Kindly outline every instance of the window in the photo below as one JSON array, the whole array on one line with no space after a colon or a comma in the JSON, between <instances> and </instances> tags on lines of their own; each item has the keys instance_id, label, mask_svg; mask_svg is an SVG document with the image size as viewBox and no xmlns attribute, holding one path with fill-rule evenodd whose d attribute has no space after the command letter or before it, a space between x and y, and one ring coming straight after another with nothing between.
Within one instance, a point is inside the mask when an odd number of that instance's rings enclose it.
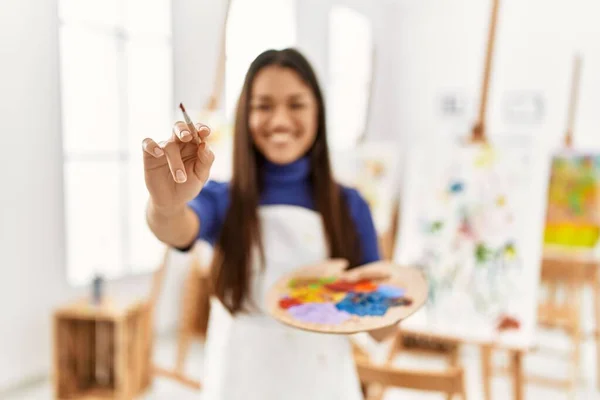
<instances>
[{"instance_id":1,"label":"window","mask_svg":"<svg viewBox=\"0 0 600 400\"><path fill-rule=\"evenodd\" d=\"M278 49L295 46L296 40L296 23L295 0L232 0L227 24L226 49L225 100L225 111L227 120L233 120L235 108L243 83L247 69L256 56L263 51L271 48Z\"/></svg>"},{"instance_id":2,"label":"window","mask_svg":"<svg viewBox=\"0 0 600 400\"><path fill-rule=\"evenodd\" d=\"M373 63L373 37L370 19L358 12L347 7L334 5L330 11L329 20L329 81L328 128L331 147L338 149L345 149L353 147L364 132L368 111Z\"/></svg>"},{"instance_id":3,"label":"window","mask_svg":"<svg viewBox=\"0 0 600 400\"><path fill-rule=\"evenodd\" d=\"M60 34L60 59L64 163L67 275L72 285L86 285L97 272L109 278L150 271L159 263L162 247L148 229L145 220L145 208L148 195L144 184L141 143L144 137L161 137L170 130L175 110L172 103L173 92L170 0L59 0Z\"/></svg>"}]
</instances>

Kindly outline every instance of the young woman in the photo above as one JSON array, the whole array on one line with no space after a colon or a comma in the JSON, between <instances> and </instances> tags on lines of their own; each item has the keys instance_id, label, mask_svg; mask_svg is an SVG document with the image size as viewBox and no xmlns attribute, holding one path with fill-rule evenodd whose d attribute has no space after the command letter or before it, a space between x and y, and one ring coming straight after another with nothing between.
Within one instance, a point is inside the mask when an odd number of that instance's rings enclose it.
<instances>
[{"instance_id":1,"label":"young woman","mask_svg":"<svg viewBox=\"0 0 600 400\"><path fill-rule=\"evenodd\" d=\"M266 292L282 275L308 264L338 265L349 269L379 260L377 237L368 205L357 191L337 185L332 176L326 138L326 123L324 102L315 74L308 61L295 49L269 50L259 55L250 66L238 104L235 123L233 175L229 183L207 182L214 156L204 144L196 145L184 123L177 122L170 139L160 145L149 139L144 140L145 177L150 196L147 216L150 228L161 241L183 250L189 249L198 238L215 245L215 256L212 271L215 300L212 308L206 350L204 399L211 400L357 400L362 398L347 337L306 332L287 327L267 316L264 301ZM207 127L199 125L201 135L206 138L210 133Z\"/></svg>"}]
</instances>

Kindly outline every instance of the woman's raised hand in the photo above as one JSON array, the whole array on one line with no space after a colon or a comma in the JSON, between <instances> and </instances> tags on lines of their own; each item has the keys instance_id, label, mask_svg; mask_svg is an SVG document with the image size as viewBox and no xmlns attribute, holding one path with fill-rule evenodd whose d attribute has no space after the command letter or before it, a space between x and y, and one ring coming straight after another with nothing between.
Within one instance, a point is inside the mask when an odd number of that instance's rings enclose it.
<instances>
[{"instance_id":1,"label":"woman's raised hand","mask_svg":"<svg viewBox=\"0 0 600 400\"><path fill-rule=\"evenodd\" d=\"M196 124L196 129L203 140L199 145L187 125L183 122L179 121L174 125L171 136L168 140L158 143L149 137L142 141L145 180L151 199L152 207L165 215L178 212L191 200L196 197L208 179L210 170L214 160L214 155L204 140L210 135L210 130L206 125Z\"/></svg>"}]
</instances>

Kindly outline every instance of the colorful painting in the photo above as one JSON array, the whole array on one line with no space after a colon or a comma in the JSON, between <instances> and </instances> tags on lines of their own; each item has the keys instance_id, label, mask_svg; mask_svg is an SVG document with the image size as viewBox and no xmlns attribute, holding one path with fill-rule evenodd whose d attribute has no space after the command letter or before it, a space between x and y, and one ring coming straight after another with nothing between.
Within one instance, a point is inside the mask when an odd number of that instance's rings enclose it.
<instances>
[{"instance_id":1,"label":"colorful painting","mask_svg":"<svg viewBox=\"0 0 600 400\"><path fill-rule=\"evenodd\" d=\"M329 325L336 325L363 317L382 317L392 308L402 306L410 306L412 302L411 298L406 297L404 289L390 285L376 283L370 280L362 280L355 282L350 282L331 277L326 278L299 280L295 279L289 282L288 291L279 299L279 307L286 310L295 320L302 322Z\"/></svg>"},{"instance_id":2,"label":"colorful painting","mask_svg":"<svg viewBox=\"0 0 600 400\"><path fill-rule=\"evenodd\" d=\"M548 192L548 205L544 243L574 249L590 249L596 247L600 234L600 155L586 154L563 154L554 156L552 165L550 182Z\"/></svg>"},{"instance_id":3,"label":"colorful painting","mask_svg":"<svg viewBox=\"0 0 600 400\"><path fill-rule=\"evenodd\" d=\"M535 324L537 287L539 274L545 210L545 198L550 160L543 151L530 152L524 147L510 146L465 145L439 142L417 146L410 156L402 201L401 224L396 246L395 261L404 265L416 266L424 272L429 282L429 293L427 305L405 324L433 335L440 335L480 343L499 342L519 347L531 344Z\"/></svg>"}]
</instances>

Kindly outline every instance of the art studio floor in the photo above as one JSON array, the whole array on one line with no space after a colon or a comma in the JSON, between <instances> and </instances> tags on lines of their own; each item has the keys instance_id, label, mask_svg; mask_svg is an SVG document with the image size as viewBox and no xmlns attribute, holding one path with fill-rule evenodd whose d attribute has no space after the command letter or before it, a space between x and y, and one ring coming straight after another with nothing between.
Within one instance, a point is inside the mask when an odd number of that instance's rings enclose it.
<instances>
[{"instance_id":1,"label":"art studio floor","mask_svg":"<svg viewBox=\"0 0 600 400\"><path fill-rule=\"evenodd\" d=\"M596 365L595 360L596 350L593 342L589 341L583 345L580 389L574 399L581 400L600 399L600 393L595 388ZM171 399L184 400L202 400L202 394L185 388L174 382L164 378L157 378L150 391L140 398L144 400L167 400ZM481 388L479 354L477 349L468 346L463 349L462 356L463 364L466 368L469 400L478 400L483 398ZM547 376L560 377L569 372L565 362L555 356L530 355L526 359L526 371ZM50 382L45 382L14 394L2 400L53 400ZM158 341L154 358L158 365L165 367L173 365L176 352L176 340L169 337ZM389 389L384 400L429 400L446 399L439 394L402 390L395 390ZM435 359L402 355L397 360L397 366L425 369L442 368L445 364ZM556 390L529 385L525 392L525 399L561 400L570 398L567 393ZM202 348L200 343L194 343L188 362L188 371L192 377L202 377ZM497 377L493 384L493 400L512 400L512 389L509 381L503 377ZM543 343L558 349L568 349L568 342L560 335L551 333L543 335ZM498 366L503 362L502 354L498 354L495 361Z\"/></svg>"}]
</instances>

